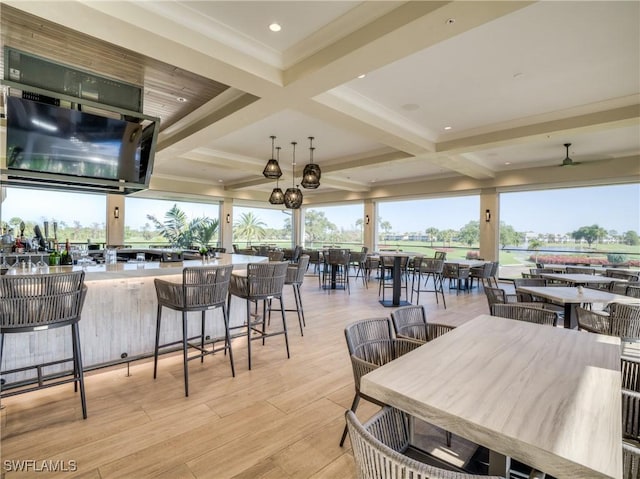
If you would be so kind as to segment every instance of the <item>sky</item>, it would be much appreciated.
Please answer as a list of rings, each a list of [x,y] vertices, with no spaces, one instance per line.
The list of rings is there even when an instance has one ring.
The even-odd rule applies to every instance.
[[[516,231],[544,233],[568,233],[582,226],[597,224],[609,231],[614,230],[620,233],[633,230],[640,233],[640,184],[548,190],[534,192],[513,192],[501,194],[501,221],[514,227]],[[1,208],[1,221],[7,221],[15,216],[40,223],[45,219],[63,220],[72,226],[75,219],[85,226],[104,222],[106,200],[103,195],[81,195],[41,190],[6,188],[6,195]],[[383,202],[378,206],[381,220],[390,222],[393,232],[399,233],[421,231],[432,226],[438,229],[459,229],[471,220],[479,220],[479,195],[406,201]],[[146,200],[128,197],[126,201],[126,225],[136,229],[148,222],[146,215],[151,214],[162,220],[166,212],[176,201]],[[362,204],[352,204],[344,206],[313,208],[324,211],[327,217],[340,228],[349,229],[355,226],[355,222],[363,216]],[[252,211],[271,228],[281,228],[289,211],[263,209],[237,208],[236,219],[241,212]],[[218,205],[201,203],[187,203],[189,220],[201,216],[218,217]]]

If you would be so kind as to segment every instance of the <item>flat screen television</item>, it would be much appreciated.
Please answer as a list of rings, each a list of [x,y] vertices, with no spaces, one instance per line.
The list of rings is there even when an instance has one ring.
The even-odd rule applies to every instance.
[[[89,188],[93,187],[110,191],[126,193],[148,187],[152,168],[159,122],[144,116],[137,117],[105,110],[103,115],[82,111],[82,106],[70,108],[17,96],[6,95],[5,100],[6,124],[6,165],[9,181],[13,180],[60,184]]]

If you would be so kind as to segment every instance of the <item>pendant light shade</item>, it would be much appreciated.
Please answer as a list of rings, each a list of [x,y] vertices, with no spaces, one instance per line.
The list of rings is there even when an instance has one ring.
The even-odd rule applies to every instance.
[[[316,148],[313,148],[312,144],[314,137],[309,137],[310,143],[310,162],[304,167],[303,174],[301,184],[304,188],[311,189],[315,189],[319,187],[320,183],[321,171],[319,166],[313,162],[313,152]]]
[[[285,204],[284,203],[284,194],[282,190],[278,187],[277,187],[273,189],[271,194],[269,198],[269,203],[275,205]]]
[[[276,188],[273,189],[271,194],[269,198],[269,203],[275,205],[279,205],[284,204],[284,195],[283,191],[279,187],[278,183],[278,179],[276,179]],[[277,155],[277,161],[279,162],[280,151],[280,147],[276,147]]]
[[[292,209],[297,209],[301,207],[303,200],[303,195],[301,191],[295,184],[295,152],[296,142],[292,142],[293,150],[292,173],[292,187],[287,189],[284,195],[284,203],[287,208]]]
[[[275,136],[271,136],[272,144],[272,152],[271,159],[267,163],[263,171],[263,175],[267,178],[272,179],[277,179],[282,176],[282,171],[277,160],[274,157],[274,144]]]

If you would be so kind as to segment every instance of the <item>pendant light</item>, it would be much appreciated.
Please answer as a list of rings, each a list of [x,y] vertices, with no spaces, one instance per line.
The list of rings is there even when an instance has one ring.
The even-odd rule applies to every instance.
[[[296,142],[292,142],[293,150],[292,173],[292,187],[287,189],[284,195],[284,203],[286,207],[292,209],[296,209],[300,208],[303,200],[303,196],[301,190],[295,186],[295,152]]]
[[[307,137],[310,141],[310,162],[305,167],[303,171],[303,175],[302,179],[301,184],[304,188],[311,189],[315,189],[319,187],[320,183],[321,171],[319,166],[313,162],[313,152],[315,148],[311,145],[315,137]]]
[[[277,179],[282,176],[282,171],[277,160],[274,157],[274,144],[275,136],[271,136],[272,146],[272,152],[271,159],[267,163],[263,171],[263,175],[267,178],[272,179]]]
[[[271,194],[269,198],[269,203],[275,205],[284,204],[284,195],[283,190],[279,188],[278,183],[278,178],[276,178],[276,188],[273,189]],[[281,147],[276,147],[277,155],[277,161],[279,162],[280,151]]]

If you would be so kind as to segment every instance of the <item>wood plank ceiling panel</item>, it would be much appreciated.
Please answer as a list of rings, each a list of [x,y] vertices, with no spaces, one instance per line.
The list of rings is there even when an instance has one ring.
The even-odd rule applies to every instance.
[[[144,91],[143,109],[145,114],[161,118],[161,130],[169,126],[226,90],[228,86],[139,54],[134,51],[122,48],[32,15],[6,5],[0,4],[0,41],[2,48],[0,59],[0,67],[4,75],[4,47],[6,46],[69,66],[143,87]],[[185,98],[185,102],[178,102],[177,97]]]

